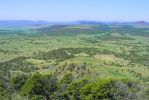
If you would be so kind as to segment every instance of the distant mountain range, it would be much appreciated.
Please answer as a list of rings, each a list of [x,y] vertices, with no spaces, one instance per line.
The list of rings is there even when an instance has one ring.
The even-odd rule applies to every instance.
[[[45,21],[37,21],[23,20],[0,20],[0,25],[24,25],[37,24],[47,24],[49,22]]]
[[[144,25],[149,25],[149,22],[141,21],[136,21],[138,22],[133,22],[133,24]]]
[[[0,29],[7,28],[5,29],[9,28],[13,28],[11,29],[16,28],[16,29],[19,28],[40,28],[49,26],[54,25],[65,25],[80,24],[112,24],[116,25],[114,24],[119,25],[149,25],[149,22],[142,21],[132,22],[103,22],[93,21],[87,20],[83,20],[68,22],[52,22],[40,20],[39,21],[23,20],[0,20]]]
[[[2,28],[7,29],[12,29],[16,28],[14,29],[19,28],[17,29],[24,28],[30,28],[34,26],[34,24],[37,28],[37,26],[46,25],[50,24],[46,21],[37,21],[23,20],[0,20],[0,29],[4,29]]]

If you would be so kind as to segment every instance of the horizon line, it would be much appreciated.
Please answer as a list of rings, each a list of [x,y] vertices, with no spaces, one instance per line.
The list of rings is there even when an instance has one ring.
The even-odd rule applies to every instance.
[[[116,20],[110,21],[112,20],[107,21],[109,20],[106,21],[102,20],[104,21],[100,20],[85,20],[87,19],[83,20],[75,20],[65,21],[67,20],[63,21],[58,21],[44,20],[45,19],[41,20],[43,19],[39,20],[27,19],[0,19],[0,21],[35,21],[35,22],[39,21],[52,22],[75,22],[84,21],[97,22],[138,22],[142,21],[143,22],[149,22],[149,21],[145,20],[127,20],[129,21]]]

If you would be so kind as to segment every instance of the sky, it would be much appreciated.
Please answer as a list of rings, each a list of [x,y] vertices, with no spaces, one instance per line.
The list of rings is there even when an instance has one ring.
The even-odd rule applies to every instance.
[[[57,21],[66,21],[85,20],[104,21],[144,21],[149,21],[149,0],[0,0],[0,20],[38,20]]]

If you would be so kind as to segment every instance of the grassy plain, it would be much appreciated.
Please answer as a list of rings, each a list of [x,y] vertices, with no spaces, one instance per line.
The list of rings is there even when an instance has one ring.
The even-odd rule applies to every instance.
[[[28,33],[28,35],[15,35],[17,34],[1,35],[0,38],[0,62],[10,61],[11,60],[17,57],[23,56],[28,57],[30,57],[26,59],[26,61],[31,63],[37,67],[39,69],[35,70],[42,73],[46,73],[53,72],[65,63],[74,63],[78,64],[87,63],[87,68],[91,70],[91,74],[87,76],[90,76],[95,79],[95,78],[102,77],[103,77],[126,78],[138,80],[142,79],[142,82],[144,82],[148,83],[149,77],[149,71],[148,62],[142,63],[133,62],[133,65],[129,64],[131,63],[130,59],[125,59],[121,57],[117,57],[113,54],[96,54],[90,58],[87,53],[86,55],[83,51],[81,54],[76,54],[75,57],[62,61],[56,62],[56,59],[49,60],[39,59],[33,58],[34,54],[40,52],[49,52],[53,50],[56,50],[60,48],[96,48],[104,50],[109,50],[115,53],[123,53],[128,54],[131,56],[130,54],[133,49],[138,55],[142,56],[148,54],[149,44],[148,37],[138,36],[134,36],[126,34],[124,36],[118,33],[111,33],[111,34],[107,36],[107,33],[97,34],[88,35],[86,34],[79,34],[72,36],[66,36],[68,35],[60,36],[54,36],[40,35],[32,34]],[[65,74],[67,72],[68,73],[72,73],[67,71],[61,73],[61,75]],[[81,28],[83,27],[68,27],[66,28]],[[84,26],[83,28],[89,28],[88,27],[88,26]],[[126,38],[120,39],[123,37],[128,37]],[[75,75],[77,73],[71,72]]]

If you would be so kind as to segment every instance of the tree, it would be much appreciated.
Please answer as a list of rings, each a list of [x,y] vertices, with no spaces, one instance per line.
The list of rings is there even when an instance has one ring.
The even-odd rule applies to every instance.
[[[73,78],[72,74],[68,74],[64,75],[64,76],[60,81],[61,84],[64,84],[62,83],[66,84],[70,84],[72,82]]]
[[[29,95],[31,97],[34,95],[40,95],[44,97],[44,99],[49,100],[50,98],[50,97],[56,89],[57,82],[57,78],[56,77],[52,75],[46,74],[35,73],[34,75],[33,73],[32,77],[31,75],[25,84],[22,89],[22,94],[25,95]]]
[[[65,99],[76,100],[81,100],[80,96],[81,96],[80,92],[81,88],[83,88],[88,82],[88,80],[86,79],[81,79],[83,80],[78,80],[71,83],[63,93],[63,95]]]
[[[115,82],[117,81],[113,79],[100,79],[91,84],[86,84],[81,90],[81,96],[83,100],[105,100],[103,99],[111,100],[115,100],[114,97],[115,97],[114,94],[116,91]]]
[[[66,74],[66,76],[65,74],[63,78],[62,78],[57,86],[57,90],[54,95],[52,99],[56,99],[60,100],[64,99],[64,96],[63,98],[62,93],[66,90],[69,85],[73,80],[73,78],[72,74]]]
[[[80,90],[81,98],[83,100],[93,100],[93,97],[91,92],[92,84],[93,83],[89,83],[87,84]]]
[[[23,73],[19,74],[18,74],[11,77],[10,82],[11,85],[15,90],[20,91],[20,90],[25,83],[28,77],[28,75]]]

